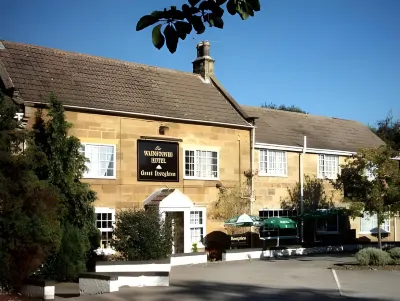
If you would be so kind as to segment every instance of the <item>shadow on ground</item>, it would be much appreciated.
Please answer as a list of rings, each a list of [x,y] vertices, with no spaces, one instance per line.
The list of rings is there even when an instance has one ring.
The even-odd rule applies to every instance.
[[[247,301],[275,300],[288,301],[311,301],[338,300],[359,301],[363,300],[382,301],[385,299],[345,297],[341,296],[337,290],[320,290],[296,288],[286,289],[263,287],[249,285],[203,282],[182,282],[170,287],[158,288],[123,288],[120,292],[101,297],[102,300],[140,300],[157,301],[180,300],[213,300],[236,301],[240,300]]]

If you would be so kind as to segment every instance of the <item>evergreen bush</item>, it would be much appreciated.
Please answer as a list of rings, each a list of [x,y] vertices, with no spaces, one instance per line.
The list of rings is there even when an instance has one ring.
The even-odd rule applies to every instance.
[[[125,260],[139,261],[140,260],[155,260],[168,258],[171,253],[173,240],[171,219],[167,215],[164,220],[156,207],[147,209],[133,210],[129,209],[120,211],[116,213],[116,222],[114,232],[114,237],[111,242],[112,247],[118,252],[120,252]]]
[[[29,134],[14,117],[18,109],[11,99],[4,97],[0,92],[0,290],[7,291],[18,288],[24,279],[36,270],[42,263],[45,257],[59,248],[61,236],[61,231],[58,213],[60,201],[58,190],[46,180],[39,180],[35,173],[35,169],[43,162],[44,154],[31,146]],[[24,149],[20,146],[24,144],[28,146]]]
[[[38,110],[33,128],[33,142],[37,150],[45,154],[44,164],[34,170],[40,179],[46,180],[58,189],[60,198],[59,218],[62,228],[62,244],[59,252],[55,252],[49,256],[40,272],[47,278],[61,281],[72,280],[81,271],[85,271],[89,262],[91,250],[94,249],[92,235],[95,230],[95,217],[93,203],[96,198],[96,193],[90,189],[89,185],[80,181],[87,169],[85,164],[87,160],[80,152],[81,144],[79,139],[70,134],[69,130],[72,125],[66,121],[65,113],[62,104],[52,93],[49,99],[49,109],[45,112]]]
[[[374,248],[364,248],[355,254],[356,259],[360,265],[368,266],[369,265],[381,266],[391,264],[393,260],[392,259],[388,252],[386,252],[380,249]]]
[[[396,263],[396,264],[400,264],[400,247],[396,247],[392,248],[387,251],[392,258]]]

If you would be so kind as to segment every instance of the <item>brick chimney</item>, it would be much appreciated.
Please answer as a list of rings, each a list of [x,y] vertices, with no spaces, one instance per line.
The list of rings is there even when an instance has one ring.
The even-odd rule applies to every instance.
[[[209,80],[209,75],[213,75],[214,73],[214,64],[215,60],[211,58],[210,53],[210,45],[209,41],[201,41],[197,46],[197,57],[193,62],[193,73],[195,73],[201,75],[205,80]]]

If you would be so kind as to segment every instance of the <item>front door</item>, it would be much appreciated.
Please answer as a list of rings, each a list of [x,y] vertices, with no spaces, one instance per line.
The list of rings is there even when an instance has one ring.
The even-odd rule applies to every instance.
[[[184,212],[180,211],[182,212],[168,212],[167,215],[171,216],[172,220],[173,240],[172,252],[173,254],[184,253]]]

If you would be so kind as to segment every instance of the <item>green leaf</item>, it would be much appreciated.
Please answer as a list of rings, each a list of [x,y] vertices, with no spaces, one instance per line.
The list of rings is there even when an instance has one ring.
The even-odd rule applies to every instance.
[[[238,3],[237,8],[236,8],[242,20],[246,20],[249,16],[248,6],[246,6],[246,3],[240,2],[242,3]]]
[[[200,2],[200,0],[188,0],[189,4],[192,6],[194,6]]]
[[[151,13],[151,17],[152,16],[159,19],[162,18],[163,14],[163,11],[156,11],[158,10],[154,11]]]
[[[155,26],[152,31],[152,40],[153,44],[157,49],[161,49],[163,47],[165,40],[164,36],[162,35],[161,30],[162,24],[158,24],[160,25]]]
[[[178,43],[179,38],[178,34],[175,29],[172,25],[168,24],[164,30],[164,34],[166,39],[166,43],[167,47],[171,53],[174,53],[176,51]]]
[[[154,16],[150,15],[146,15],[139,19],[136,27],[136,31],[139,31],[158,22],[159,19]]]
[[[222,19],[222,18],[215,16],[211,19],[213,19],[214,25],[216,27],[222,29],[224,27],[224,23]]]
[[[196,30],[197,34],[201,34],[204,33],[205,29],[205,27],[202,20],[200,16],[193,16],[190,21],[191,21],[192,24],[194,29]]]
[[[247,1],[250,6],[251,6],[254,11],[260,11],[261,7],[259,0],[249,0]]]
[[[230,13],[228,14],[235,15],[237,13],[236,6],[236,0],[229,0],[227,4],[227,11]]]
[[[176,29],[176,30],[179,37],[180,38],[183,40],[185,39],[187,34],[190,34],[192,30],[192,26],[190,23],[179,21],[178,21],[174,24]]]

